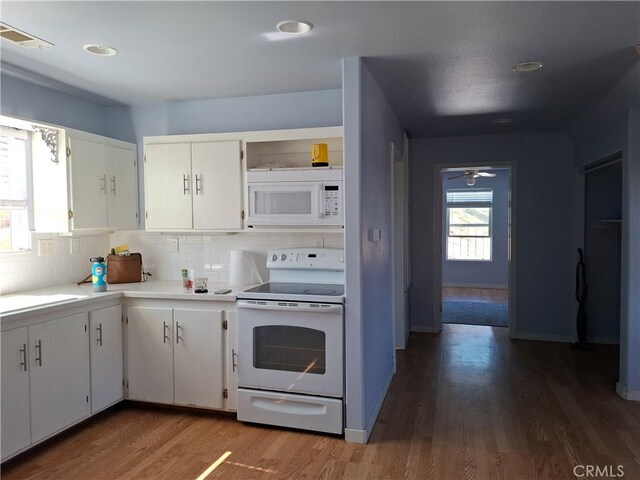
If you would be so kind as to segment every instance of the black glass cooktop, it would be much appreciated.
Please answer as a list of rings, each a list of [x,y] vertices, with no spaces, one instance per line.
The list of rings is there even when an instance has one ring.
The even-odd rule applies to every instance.
[[[248,293],[273,294],[296,295],[311,295],[334,296],[344,296],[344,285],[334,284],[315,284],[289,283],[269,282],[244,291]]]

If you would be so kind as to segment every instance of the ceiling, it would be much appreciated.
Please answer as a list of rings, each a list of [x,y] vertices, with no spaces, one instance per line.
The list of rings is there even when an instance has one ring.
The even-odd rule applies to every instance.
[[[1,56],[4,62],[122,103],[134,105],[173,101],[333,89],[341,87],[341,58],[363,56],[406,128],[414,137],[560,128],[610,91],[628,72],[637,72],[640,57],[632,46],[640,42],[640,2],[236,2],[127,2],[74,1],[34,2],[2,0],[1,21],[55,44],[51,49],[26,49],[2,40]],[[275,23],[287,19],[306,19],[315,25],[310,35],[296,37],[276,33]],[[119,48],[119,54],[113,57],[95,57],[81,50],[89,42]],[[532,60],[544,62],[543,69],[525,75],[511,71],[514,64]],[[506,116],[514,120],[509,125],[495,125],[493,119]],[[630,82],[629,95],[636,95],[637,82]]]

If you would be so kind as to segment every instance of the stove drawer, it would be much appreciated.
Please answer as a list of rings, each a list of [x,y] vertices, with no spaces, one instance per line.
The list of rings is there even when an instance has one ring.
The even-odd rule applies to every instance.
[[[238,420],[263,424],[289,427],[322,432],[338,434],[343,434],[343,403],[341,399],[336,399],[312,396],[289,394],[246,389],[238,389]]]

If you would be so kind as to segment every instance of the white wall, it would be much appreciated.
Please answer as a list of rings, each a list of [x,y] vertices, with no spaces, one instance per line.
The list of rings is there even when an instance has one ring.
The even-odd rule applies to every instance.
[[[481,286],[506,288],[508,281],[508,243],[509,183],[509,171],[504,169],[485,170],[495,174],[494,178],[488,177],[478,178],[474,187],[467,186],[465,178],[449,180],[449,177],[455,176],[457,172],[442,172],[443,186],[443,209],[442,246],[443,250],[442,269],[442,284],[449,286]],[[446,189],[469,189],[471,188],[491,188],[493,192],[492,227],[492,256],[490,261],[473,261],[467,260],[461,261],[447,260],[446,247],[447,243],[446,220]]]
[[[391,175],[390,142],[402,146],[402,128],[392,108],[362,59],[350,58],[343,61],[343,69],[345,148],[346,215],[345,223],[346,267],[346,342],[347,346],[346,373],[347,402],[346,417],[347,440],[366,441],[373,427],[393,373],[394,342],[393,344],[391,229]],[[380,229],[381,237],[378,242],[371,241],[369,232],[374,228]]]
[[[413,140],[411,144],[412,160],[411,176],[412,188],[412,258],[411,315],[412,327],[427,331],[434,328],[433,309],[433,284],[432,265],[441,259],[433,252],[433,179],[435,164],[457,163],[487,165],[501,161],[516,161],[517,215],[517,266],[516,307],[517,323],[514,335],[523,337],[568,340],[573,338],[575,318],[574,311],[574,270],[577,259],[574,242],[574,194],[576,170],[573,164],[573,142],[569,136],[560,132],[532,133],[425,139]]]

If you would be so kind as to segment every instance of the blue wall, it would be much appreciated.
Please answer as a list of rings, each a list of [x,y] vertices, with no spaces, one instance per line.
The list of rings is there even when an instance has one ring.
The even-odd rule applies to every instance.
[[[412,269],[411,302],[410,307],[412,327],[425,331],[434,329],[433,264],[441,259],[434,254],[433,237],[433,178],[435,164],[460,163],[487,165],[501,161],[516,161],[516,177],[517,226],[516,331],[511,334],[519,337],[569,340],[573,337],[575,318],[573,307],[574,302],[573,279],[576,257],[574,243],[574,201],[575,175],[573,143],[569,136],[560,132],[531,133],[442,138],[411,140],[412,222]]]
[[[350,58],[343,61],[345,149],[345,180],[348,185],[346,202],[345,243],[348,252],[346,270],[346,293],[348,298],[346,316],[347,363],[346,367],[347,403],[346,429],[365,431],[370,434],[393,372],[394,345],[393,338],[394,327],[392,310],[391,205],[391,142],[402,149],[403,130],[392,108],[362,58]],[[374,227],[380,229],[381,237],[379,242],[371,241],[369,233]]]
[[[442,246],[443,250],[442,271],[442,285],[463,286],[507,287],[508,281],[508,241],[509,171],[504,169],[486,170],[497,175],[492,178],[487,177],[478,179],[475,187],[468,187],[464,178],[449,180],[456,173],[448,172],[443,172],[443,211]],[[447,260],[446,249],[446,189],[468,189],[470,188],[491,188],[493,192],[492,233],[492,256],[491,261],[453,261]]]

